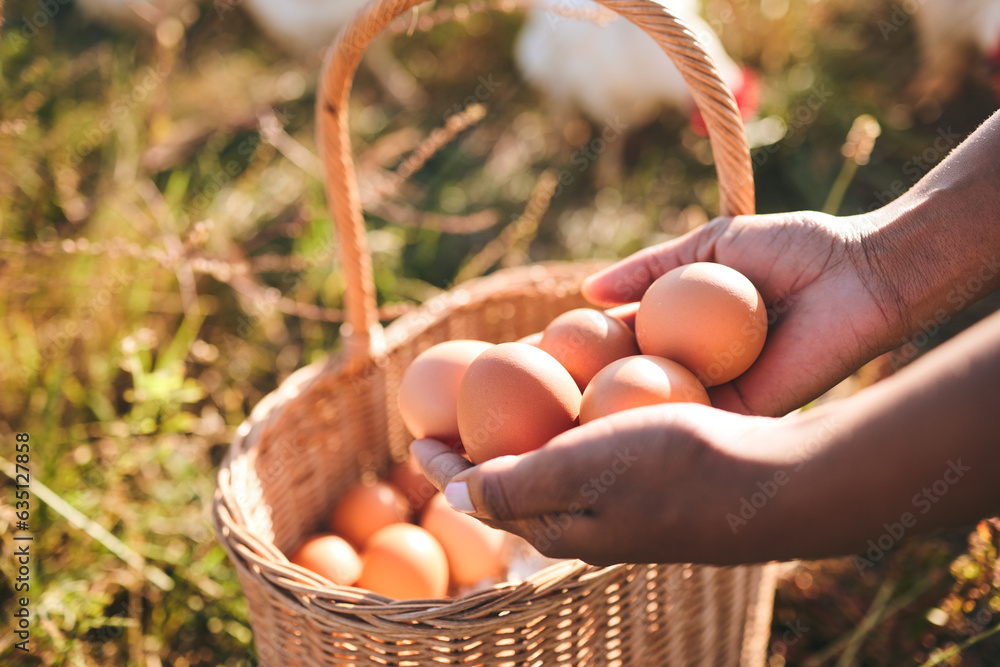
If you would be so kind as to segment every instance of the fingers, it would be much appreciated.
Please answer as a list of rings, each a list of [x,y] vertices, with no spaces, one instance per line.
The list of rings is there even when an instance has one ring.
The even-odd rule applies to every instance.
[[[662,274],[680,264],[675,258],[670,248],[664,248],[667,243],[642,250],[625,259],[586,278],[581,287],[582,295],[593,304],[604,307],[638,301],[652,282]]]
[[[552,487],[562,488],[562,474],[553,468],[556,462],[536,451],[522,456],[503,456],[475,466],[447,445],[436,440],[424,439],[411,442],[410,451],[427,478],[438,490],[444,493],[447,501],[455,509],[484,519],[504,521],[529,518],[565,510],[572,500],[566,500],[566,494],[552,493]],[[556,476],[552,484],[544,484],[544,476]]]
[[[453,508],[489,521],[519,521],[567,511],[583,511],[586,500],[584,496],[587,472],[597,464],[588,452],[595,442],[612,433],[605,424],[573,429],[557,437],[540,449],[518,456],[502,456],[474,466],[445,444],[432,440],[418,440],[411,443],[411,452],[430,481],[443,492]]]
[[[472,467],[471,463],[446,444],[432,439],[420,439],[410,444],[410,452],[427,478],[438,490],[443,492],[447,484],[457,474]]]
[[[586,515],[592,514],[596,494],[592,490],[594,473],[613,468],[623,469],[630,465],[635,455],[631,439],[617,440],[616,420],[598,420],[561,434],[539,449],[523,455],[496,458],[460,473],[452,481],[452,485],[461,484],[452,492],[465,494],[475,516],[494,521],[522,521],[559,513]]]
[[[486,462],[459,475],[449,485],[447,491],[448,498],[453,507],[486,520],[502,522],[527,520],[550,514],[568,511],[571,505],[580,505],[573,482],[566,484],[565,471],[553,466],[553,461],[543,454],[543,449],[525,455],[500,457]]]
[[[749,415],[758,414],[746,403],[735,382],[728,382],[723,384],[707,388],[712,407],[727,411],[745,415]]]
[[[500,521],[518,520],[566,510],[575,501],[580,499],[573,493],[555,493],[566,488],[567,462],[544,448],[524,455],[499,457],[475,466],[448,446],[438,441],[426,439],[414,441],[409,450],[427,477],[436,488],[444,493],[449,504],[455,509],[487,520]],[[546,483],[546,478],[550,478],[552,483]]]
[[[572,465],[559,470],[555,459],[543,448],[527,455],[503,457],[488,461],[457,476],[446,489],[446,497],[453,508],[466,511],[490,526],[508,531],[522,538],[544,555],[556,558],[572,558],[589,555],[595,543],[593,539],[594,523],[599,523],[587,498],[580,494],[586,491],[586,483],[573,478]]]
[[[445,499],[452,508],[475,516],[492,527],[507,530],[525,539],[539,551],[552,557],[574,557],[588,552],[581,549],[589,543],[577,536],[589,534],[587,510],[576,493],[553,493],[554,489],[567,488],[564,472],[554,469],[555,461],[536,452],[527,455],[502,457],[474,466],[446,444],[434,440],[415,440],[410,447],[411,454],[432,484],[445,495]],[[551,477],[553,483],[545,483],[545,477]],[[571,484],[568,488],[579,489],[579,485]]]
[[[643,506],[643,498],[670,487],[665,477],[673,468],[688,469],[689,449],[686,443],[690,428],[681,428],[687,422],[705,423],[717,414],[710,408],[690,403],[640,408],[602,418],[561,434],[539,449],[522,455],[499,457],[474,466],[444,444],[430,439],[412,443],[411,454],[454,509],[470,514],[488,525],[519,535],[546,556],[577,557],[596,564],[620,561],[635,551],[632,537],[644,529],[633,522],[656,509]],[[669,459],[677,459],[674,466],[664,466],[663,450],[670,453]],[[671,426],[679,427],[676,436],[663,441]]]
[[[551,514],[517,522],[499,523],[495,525],[519,536],[541,553],[552,558],[579,558],[592,563],[600,556],[606,556],[604,552],[617,546],[608,543],[606,531],[602,531],[600,521],[580,512]]]
[[[718,219],[707,225],[678,238],[640,251],[625,259],[590,276],[584,280],[581,289],[585,298],[593,304],[604,307],[638,301],[652,282],[668,271],[684,264],[712,259],[711,254],[717,230],[727,225],[730,219]]]
[[[606,314],[621,321],[634,332],[635,328],[635,320],[638,309],[639,302],[631,302],[626,304],[610,308],[605,311]]]

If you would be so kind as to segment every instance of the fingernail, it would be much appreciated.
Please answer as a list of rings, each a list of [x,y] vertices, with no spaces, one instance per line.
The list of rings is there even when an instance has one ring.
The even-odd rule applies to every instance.
[[[450,483],[446,486],[444,493],[445,498],[450,507],[455,510],[463,513],[470,514],[475,512],[475,508],[472,503],[466,482],[459,481]]]

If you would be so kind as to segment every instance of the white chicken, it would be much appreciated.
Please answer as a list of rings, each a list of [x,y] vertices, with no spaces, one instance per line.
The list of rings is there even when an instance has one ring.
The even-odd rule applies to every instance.
[[[251,16],[265,35],[287,52],[305,60],[317,60],[342,29],[369,0],[230,0],[240,3]],[[385,39],[378,39],[369,46],[364,63],[379,81],[387,93],[408,109],[419,107],[425,100],[425,94],[416,81],[395,59]]]
[[[670,59],[650,37],[626,19],[611,15],[607,21],[566,16],[567,11],[595,15],[606,11],[590,0],[557,0],[557,14],[546,10],[544,4],[529,10],[527,20],[516,45],[516,62],[526,80],[546,96],[558,110],[579,110],[596,123],[606,123],[617,118],[620,123],[635,129],[651,122],[665,106],[694,112],[692,97],[680,73]],[[752,114],[756,105],[756,76],[736,64],[725,51],[717,35],[699,14],[699,1],[692,0],[656,0],[685,22],[700,39],[714,59],[723,78],[732,90],[745,116]],[[700,116],[695,115],[693,125],[698,129]]]
[[[268,38],[285,51],[307,63],[318,64],[323,53],[343,27],[369,0],[213,0],[213,9],[222,20],[230,12],[243,7]],[[185,12],[198,16],[192,0],[77,0],[82,11],[97,21],[118,27],[145,30],[153,29],[168,17],[181,15]],[[389,94],[406,108],[414,108],[424,101],[425,94],[414,79],[393,57],[386,40],[376,40],[369,49],[364,62]]]
[[[288,52],[300,55],[316,54],[328,47],[342,27],[366,4],[368,0],[242,0],[241,4],[253,18],[263,32]]]
[[[77,0],[76,4],[84,14],[101,23],[121,28],[140,30],[151,30],[166,17],[178,15],[186,5],[191,4],[190,0]]]
[[[300,56],[315,56],[328,46],[340,30],[368,0],[214,0],[209,11],[213,11],[221,18],[241,7],[246,10],[265,34],[287,52]],[[167,16],[177,15],[187,5],[193,5],[192,0],[77,0],[80,9],[90,17],[105,24],[127,28],[147,28],[154,26]]]
[[[1000,0],[922,0],[914,14],[924,63],[910,90],[910,94],[920,103],[946,101],[952,97],[970,72],[984,61],[989,69],[998,98],[1000,98]],[[882,27],[883,35],[905,25],[907,17],[894,14]]]

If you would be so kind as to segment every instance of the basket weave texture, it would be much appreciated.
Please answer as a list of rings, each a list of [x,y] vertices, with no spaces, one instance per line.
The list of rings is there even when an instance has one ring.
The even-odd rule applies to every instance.
[[[367,44],[395,17],[417,4],[419,0],[374,0],[344,30],[329,52],[317,101],[318,130],[347,288],[344,353],[297,371],[257,405],[239,429],[220,470],[213,512],[217,535],[235,566],[248,602],[260,665],[372,665],[758,665],[764,663],[774,588],[773,567],[762,565],[721,568],[698,565],[618,565],[601,568],[569,560],[542,570],[519,584],[504,583],[482,592],[446,600],[395,601],[362,589],[340,586],[289,562],[286,556],[323,523],[342,494],[364,477],[384,476],[391,462],[405,459],[410,438],[395,406],[402,373],[417,354],[437,343],[462,337],[504,343],[540,330],[558,314],[585,304],[578,290],[582,278],[598,268],[594,263],[550,263],[510,269],[456,287],[382,329],[377,320],[370,254],[366,244],[345,111],[355,69]],[[711,60],[692,33],[659,5],[645,0],[600,0],[602,4],[642,27],[671,56],[686,79],[709,128],[719,179],[723,214],[753,213],[753,183],[747,144],[735,102]]]

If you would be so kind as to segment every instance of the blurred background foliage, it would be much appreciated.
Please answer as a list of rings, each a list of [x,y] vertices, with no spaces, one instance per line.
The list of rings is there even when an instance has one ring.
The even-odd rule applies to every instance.
[[[22,656],[7,629],[0,634],[2,660],[45,665],[255,665],[248,614],[235,574],[215,539],[209,512],[217,469],[233,433],[253,405],[296,369],[337,350],[342,286],[314,136],[313,109],[318,60],[293,59],[268,42],[235,3],[201,2],[150,32],[116,30],[86,21],[72,3],[51,3],[59,11],[21,40],[41,2],[8,1],[0,48],[0,433],[5,461],[13,460],[14,433],[30,433],[32,473],[56,498],[33,504],[32,652]],[[568,128],[518,76],[510,49],[524,13],[495,11],[387,38],[394,63],[416,80],[416,93],[401,100],[371,66],[360,70],[349,110],[368,211],[379,298],[387,320],[466,277],[504,266],[543,260],[620,256],[701,225],[717,211],[717,191],[708,145],[675,110],[624,137],[622,177],[608,181],[591,168],[549,199],[542,174],[560,172],[600,128],[577,122]],[[841,148],[856,117],[869,113],[882,128],[868,162],[853,171],[836,210],[845,215],[868,210],[895,197],[944,156],[934,145],[942,130],[963,137],[998,107],[988,84],[972,76],[946,103],[913,105],[904,89],[918,73],[919,53],[912,24],[885,34],[878,22],[892,20],[893,2],[707,0],[703,13],[731,19],[714,22],[730,54],[759,71],[762,95],[757,121],[751,122],[759,212],[822,209],[845,163]],[[849,558],[807,564],[786,575],[777,598],[769,664],[1000,664],[997,636],[984,637],[1000,620],[997,520],[904,543],[861,575]],[[0,615],[6,628],[13,609],[13,482],[0,475]],[[391,173],[449,117],[456,118],[426,164],[404,180]],[[532,198],[547,205],[543,215],[519,219]],[[484,100],[474,95],[483,78],[495,84]]]

